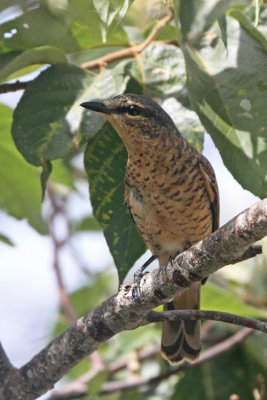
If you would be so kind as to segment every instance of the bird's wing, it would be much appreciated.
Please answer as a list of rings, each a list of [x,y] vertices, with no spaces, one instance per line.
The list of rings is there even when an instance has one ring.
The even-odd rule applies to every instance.
[[[199,153],[199,168],[203,178],[210,202],[213,219],[213,228],[212,230],[213,232],[219,228],[219,196],[218,187],[214,171],[208,160],[203,156]]]

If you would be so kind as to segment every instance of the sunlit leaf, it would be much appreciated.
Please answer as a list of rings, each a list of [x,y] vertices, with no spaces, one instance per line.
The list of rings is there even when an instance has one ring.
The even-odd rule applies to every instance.
[[[4,81],[12,74],[17,71],[18,71],[28,65],[35,64],[54,64],[65,63],[66,59],[63,51],[57,48],[49,46],[42,46],[44,47],[29,49],[19,54],[15,53],[13,58],[10,58],[10,60],[0,71],[0,81]],[[6,56],[11,56],[8,52]]]
[[[46,7],[37,7],[25,12],[11,20],[0,25],[0,35],[3,39],[3,44],[8,48],[12,50],[25,50],[42,46],[50,46],[61,49],[67,52],[79,50],[79,46],[70,31],[64,20],[56,17],[50,13]]]
[[[227,18],[228,51],[226,51],[223,43],[219,38],[215,43],[198,50],[186,43],[182,44],[188,76],[188,89],[191,101],[202,123],[215,142],[226,166],[241,185],[261,198],[267,197],[267,151],[266,128],[267,124],[266,103],[267,86],[266,79],[267,58],[263,43],[264,38],[255,33],[253,27],[244,29],[234,18]]]

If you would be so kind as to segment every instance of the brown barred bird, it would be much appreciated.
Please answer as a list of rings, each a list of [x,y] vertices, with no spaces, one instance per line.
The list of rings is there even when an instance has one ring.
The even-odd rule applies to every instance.
[[[154,258],[158,257],[160,266],[167,263],[170,257],[178,251],[181,252],[209,235],[219,227],[219,200],[218,189],[214,172],[212,167],[206,158],[189,145],[177,129],[171,118],[158,104],[148,97],[132,94],[123,94],[106,100],[102,102],[87,102],[82,104],[83,107],[102,113],[118,133],[124,143],[128,153],[128,159],[126,172],[124,198],[138,229]],[[185,320],[187,321],[163,322],[162,349],[163,356],[172,364],[179,363],[185,359],[192,362],[198,358],[201,346],[200,339],[200,321]],[[164,306],[164,310],[183,309],[199,309],[201,282],[195,284]]]

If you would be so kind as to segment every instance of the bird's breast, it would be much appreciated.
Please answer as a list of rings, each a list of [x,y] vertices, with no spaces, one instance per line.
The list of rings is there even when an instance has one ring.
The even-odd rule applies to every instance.
[[[169,159],[164,163],[159,163],[155,166],[152,161],[148,161],[142,165],[137,163],[131,163],[127,169],[125,192],[125,200],[136,224],[137,228],[147,245],[153,254],[160,255],[166,262],[171,254],[189,247],[211,233],[212,229],[212,216],[210,203],[203,179],[198,166],[197,159],[185,159],[181,158],[178,162],[172,164]]]

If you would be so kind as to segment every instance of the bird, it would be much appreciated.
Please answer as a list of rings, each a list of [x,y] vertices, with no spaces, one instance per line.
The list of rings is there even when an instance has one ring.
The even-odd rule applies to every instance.
[[[92,101],[81,103],[82,107],[102,114],[115,129],[125,145],[128,155],[125,178],[124,199],[139,233],[152,254],[151,260],[158,258],[160,266],[166,264],[172,256],[178,252],[182,252],[209,235],[219,227],[219,198],[218,187],[214,171],[208,160],[185,140],[168,114],[159,104],[149,97],[141,95],[126,93],[109,98],[103,101]],[[164,358],[168,360],[170,364],[177,364],[186,360],[192,363],[198,359],[201,349],[200,330],[201,322],[194,320],[164,321],[162,330],[161,351]],[[200,309],[200,296],[201,282],[197,282],[163,306],[164,310],[195,309]]]

